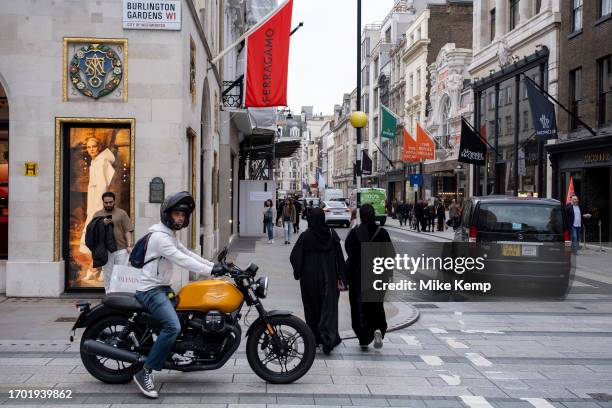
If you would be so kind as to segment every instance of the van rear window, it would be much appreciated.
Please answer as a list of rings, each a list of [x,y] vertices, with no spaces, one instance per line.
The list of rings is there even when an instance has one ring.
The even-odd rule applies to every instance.
[[[478,229],[482,231],[493,232],[511,232],[560,234],[563,234],[563,210],[560,206],[523,203],[482,203],[478,212]]]

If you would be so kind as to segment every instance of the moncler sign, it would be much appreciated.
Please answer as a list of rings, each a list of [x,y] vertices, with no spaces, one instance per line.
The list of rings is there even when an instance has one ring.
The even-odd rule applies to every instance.
[[[470,151],[470,150],[466,148],[460,152],[460,157],[463,158],[474,161],[484,161],[485,159],[484,155],[482,152],[478,152]]]

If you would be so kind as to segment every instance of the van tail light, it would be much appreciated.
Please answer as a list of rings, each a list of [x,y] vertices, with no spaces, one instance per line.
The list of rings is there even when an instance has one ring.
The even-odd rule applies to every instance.
[[[328,208],[326,208],[325,207],[324,212],[328,212],[328,213],[332,211]]]
[[[471,226],[469,229],[469,242],[477,242],[477,229],[475,226]]]
[[[347,208],[346,207],[345,212],[349,212],[350,214],[351,210],[352,209]]]

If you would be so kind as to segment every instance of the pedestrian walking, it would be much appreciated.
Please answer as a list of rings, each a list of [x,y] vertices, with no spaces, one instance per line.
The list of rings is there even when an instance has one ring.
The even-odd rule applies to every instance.
[[[400,222],[400,226],[406,226],[408,222],[410,214],[410,208],[408,204],[404,202],[403,202],[398,205],[399,218]]]
[[[268,243],[270,244],[274,243],[274,221],[276,217],[272,199],[267,199],[264,204],[263,217],[264,233],[268,232],[267,233],[268,239]]]
[[[382,348],[387,326],[385,312],[383,304],[384,292],[380,293],[380,301],[374,302],[366,302],[362,301],[361,283],[362,279],[361,255],[362,243],[374,242],[379,243],[390,243],[391,239],[387,231],[382,227],[376,225],[374,209],[371,204],[363,204],[360,209],[361,224],[349,232],[345,242],[345,249],[348,256],[347,266],[348,270],[349,296],[351,308],[351,315],[352,327],[363,350],[367,349],[369,344],[374,341],[374,348]]]
[[[302,208],[301,204],[299,200],[293,200],[293,203],[295,207],[296,211],[296,217],[295,221],[293,225],[294,230],[294,234],[297,234],[299,231],[299,227],[300,219]]]
[[[415,205],[416,230],[419,232],[422,230],[424,230],[424,226],[425,210],[423,201],[419,200]]]
[[[284,232],[285,242],[283,242],[287,245],[291,243],[291,238],[293,227],[293,225],[296,221],[297,216],[295,206],[290,198],[287,198],[283,206],[282,215],[282,219]]]
[[[444,203],[443,203],[442,199],[438,199],[438,201],[437,205],[435,209],[435,213],[437,218],[437,231],[444,231],[445,227],[445,222],[446,216]]]
[[[582,232],[583,226],[583,219],[587,219],[591,217],[591,215],[586,213],[584,207],[579,204],[579,198],[574,194],[571,198],[570,203],[566,207],[566,213],[569,224],[571,229],[572,251],[575,254],[577,254],[580,238]]]
[[[459,218],[460,208],[456,201],[456,199],[452,199],[451,206],[450,204],[449,211],[449,223],[451,227],[455,230],[458,228],[459,224]]]
[[[351,229],[357,226],[358,225],[357,214],[357,209],[355,208],[353,208],[351,212],[351,218],[349,228]]]
[[[129,256],[133,246],[133,241],[132,234],[134,230],[132,223],[127,213],[122,209],[115,206],[115,194],[112,192],[106,192],[102,195],[103,209],[96,212],[92,218],[104,217],[103,221],[104,225],[111,225],[116,244],[116,250],[113,252],[108,251],[108,260],[102,267],[105,292],[109,289],[113,269],[115,265],[127,265]]]
[[[290,255],[290,261],[293,268],[294,278],[299,281],[306,322],[315,336],[317,344],[321,346],[324,353],[329,354],[341,341],[338,331],[338,312],[339,282],[346,287],[346,266],[339,237],[335,231],[326,225],[324,212],[319,208],[313,208],[310,213],[308,220],[308,229],[300,235]]]

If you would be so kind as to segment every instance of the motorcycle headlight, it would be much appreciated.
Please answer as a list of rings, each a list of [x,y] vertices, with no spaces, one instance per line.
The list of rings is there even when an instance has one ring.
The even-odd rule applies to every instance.
[[[260,298],[264,298],[267,296],[269,279],[267,278],[269,277],[261,277],[257,279],[256,283],[256,287],[255,291],[256,295]]]

